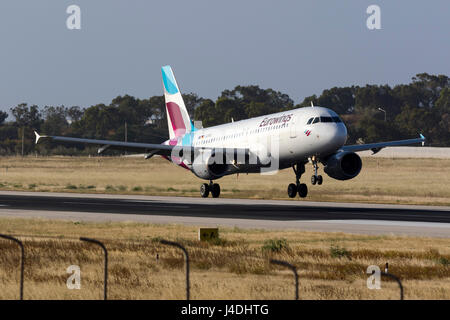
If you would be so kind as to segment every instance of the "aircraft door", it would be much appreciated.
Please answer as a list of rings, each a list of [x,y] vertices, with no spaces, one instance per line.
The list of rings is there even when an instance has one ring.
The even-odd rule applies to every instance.
[[[289,123],[289,130],[288,149],[290,154],[294,154],[296,149],[296,144],[297,138],[296,140],[297,134],[296,122],[296,118],[294,115]]]
[[[296,118],[297,117],[293,116],[289,125],[290,127],[290,136],[291,140],[292,138],[296,138],[297,134],[296,129]]]

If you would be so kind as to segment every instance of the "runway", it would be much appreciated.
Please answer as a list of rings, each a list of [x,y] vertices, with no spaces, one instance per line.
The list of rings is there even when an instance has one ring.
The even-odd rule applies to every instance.
[[[450,207],[363,204],[277,200],[216,199],[208,198],[169,197],[55,193],[14,192],[0,191],[0,217],[8,217],[58,219],[77,221],[129,221],[153,223],[174,223],[205,226],[221,226],[289,230],[301,230],[371,234],[386,234],[440,237],[450,237]]]

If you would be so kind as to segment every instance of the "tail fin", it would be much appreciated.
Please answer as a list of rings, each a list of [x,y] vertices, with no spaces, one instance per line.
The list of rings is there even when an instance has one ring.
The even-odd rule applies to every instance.
[[[189,132],[193,131],[193,125],[190,119],[181,94],[176,81],[174,75],[170,66],[162,66],[162,74],[167,115],[169,132],[169,136],[171,140],[182,136]]]

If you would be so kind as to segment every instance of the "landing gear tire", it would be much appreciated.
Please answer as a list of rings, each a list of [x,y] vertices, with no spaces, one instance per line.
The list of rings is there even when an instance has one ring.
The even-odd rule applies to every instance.
[[[323,181],[323,179],[321,175],[318,175],[318,161],[316,157],[315,156],[311,159],[313,166],[314,170],[314,174],[311,178],[311,181],[312,185],[319,184],[317,185],[321,185]]]
[[[311,178],[311,184],[314,185],[316,184],[321,185],[323,182],[323,178],[321,175],[315,176],[314,174]]]
[[[295,198],[295,197],[297,194],[297,186],[295,184],[291,183],[290,185],[289,183],[288,190],[288,196],[291,198]]]
[[[211,192],[213,198],[218,198],[220,194],[220,185],[216,183],[215,183],[210,186]]]
[[[204,183],[205,184],[202,184],[200,189],[200,193],[203,198],[207,198],[209,195],[210,190],[208,189],[210,189],[208,184]]]
[[[288,193],[289,197],[293,198],[297,194],[302,198],[306,197],[308,192],[306,184],[302,183],[300,183],[300,179],[302,175],[305,171],[305,163],[297,163],[292,166],[294,172],[296,176],[296,184],[290,184],[288,187]]]
[[[302,183],[297,186],[299,197],[304,198],[306,197],[308,192],[307,185],[303,183]]]

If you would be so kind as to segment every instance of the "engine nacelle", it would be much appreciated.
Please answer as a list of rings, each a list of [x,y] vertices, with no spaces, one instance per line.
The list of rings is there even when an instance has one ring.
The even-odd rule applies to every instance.
[[[324,171],[331,177],[338,180],[346,180],[351,179],[355,177],[360,173],[362,166],[362,162],[360,157],[356,153],[352,152],[339,152],[332,155],[326,159],[325,164]]]
[[[217,179],[225,175],[229,169],[229,165],[226,163],[224,158],[220,157],[222,159],[217,159],[214,154],[210,155],[200,154],[194,160],[192,164],[192,172],[198,177],[206,180],[210,180]]]

